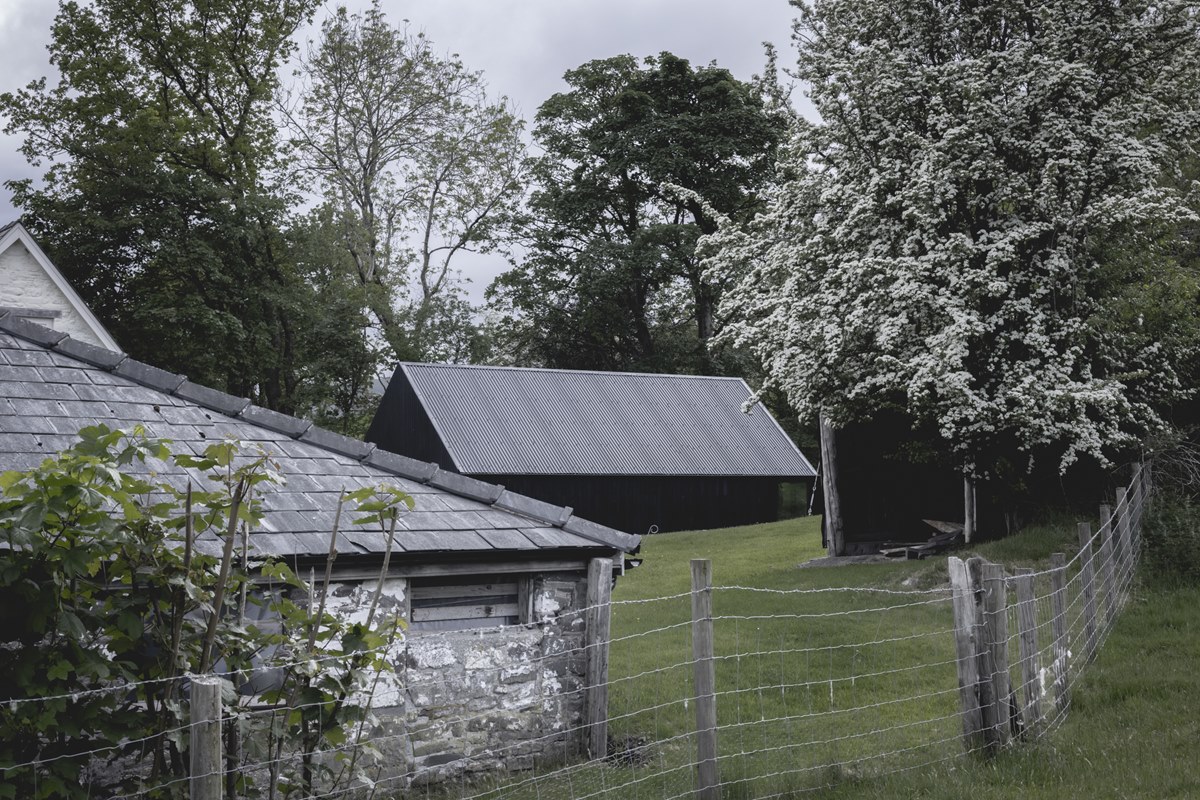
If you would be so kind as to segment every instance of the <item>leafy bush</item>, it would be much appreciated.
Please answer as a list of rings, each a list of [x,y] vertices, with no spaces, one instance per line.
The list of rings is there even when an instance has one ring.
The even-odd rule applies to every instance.
[[[311,590],[282,563],[262,563],[257,570],[293,590],[256,601],[250,590],[255,566],[233,556],[237,545],[261,516],[260,498],[280,477],[265,451],[246,457],[233,442],[214,443],[201,455],[171,454],[166,442],[97,426],[80,431],[80,443],[30,470],[0,474],[0,673],[6,677],[0,692],[0,798],[80,798],[148,790],[152,798],[186,795],[186,674],[216,671],[228,680],[227,716],[251,699],[237,691],[247,678],[278,666],[276,686],[254,698],[289,710],[265,733],[269,755],[300,753],[297,776],[281,776],[275,767],[263,792],[309,792],[322,769],[331,777],[331,767],[313,757],[318,748],[343,742],[347,728],[368,720],[371,677],[387,667],[380,648],[396,635],[398,619],[351,625],[305,603]],[[382,486],[344,496],[381,525],[411,498]],[[206,473],[212,486],[179,489],[155,478],[150,468],[165,461]],[[245,620],[246,602],[265,603],[278,625],[260,626]],[[224,544],[221,558],[206,555],[193,546],[199,535],[215,535]],[[258,792],[250,776],[237,776],[231,788],[249,796]],[[231,752],[241,751],[235,737],[230,737]]]
[[[1157,573],[1157,577],[1192,583],[1200,583],[1200,502],[1195,497],[1174,491],[1163,491],[1157,494],[1145,517],[1144,540],[1145,547],[1144,554],[1147,567]]]

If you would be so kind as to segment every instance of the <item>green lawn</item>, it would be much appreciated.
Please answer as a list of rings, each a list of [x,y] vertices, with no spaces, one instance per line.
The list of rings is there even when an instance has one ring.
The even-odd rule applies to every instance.
[[[1045,736],[991,759],[962,756],[951,610],[946,592],[946,559],[800,569],[797,565],[822,554],[816,517],[744,528],[657,535],[644,540],[644,565],[622,577],[614,591],[609,730],[620,753],[614,763],[545,766],[489,796],[544,798],[666,798],[691,796],[694,760],[689,559],[711,558],[715,587],[752,587],[773,592],[720,588],[714,591],[720,766],[724,798],[823,796],[837,798],[1200,797],[1200,780],[1192,766],[1200,738],[1196,710],[1200,705],[1200,589],[1135,585],[1133,596],[1095,661],[1074,686],[1071,714]],[[1010,566],[1044,567],[1052,550],[1072,551],[1074,525],[1068,520],[975,548],[973,552]],[[1075,648],[1081,649],[1077,580],[1070,594]],[[1039,604],[1039,618],[1048,637],[1048,604]],[[817,591],[834,587],[888,591]]]

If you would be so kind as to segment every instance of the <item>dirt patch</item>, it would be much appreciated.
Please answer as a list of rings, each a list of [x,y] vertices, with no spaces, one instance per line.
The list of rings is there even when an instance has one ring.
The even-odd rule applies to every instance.
[[[854,564],[894,563],[896,559],[879,554],[868,554],[869,555],[833,556],[819,557],[797,565],[799,568],[822,567],[833,567]]]

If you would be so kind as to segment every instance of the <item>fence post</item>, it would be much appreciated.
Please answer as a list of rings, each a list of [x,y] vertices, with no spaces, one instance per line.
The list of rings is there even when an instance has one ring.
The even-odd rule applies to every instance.
[[[1093,554],[1091,542],[1092,535],[1089,523],[1083,522],[1078,524],[1078,534],[1080,543],[1081,565],[1081,576],[1084,605],[1083,611],[1084,615],[1086,636],[1085,642],[1084,663],[1088,663],[1095,657],[1096,639],[1096,604]]]
[[[220,679],[214,676],[191,676],[189,705],[190,715],[190,800],[221,800],[223,783],[221,722],[222,712]]]
[[[607,732],[609,653],[611,622],[612,558],[594,558],[589,563],[585,620],[586,650],[587,654],[586,673],[587,698],[586,707],[587,734],[586,751],[589,759],[604,759],[607,754]]]
[[[1112,506],[1103,502],[1099,507],[1099,516],[1101,529],[1108,525],[1112,533],[1112,548],[1115,580],[1119,591],[1122,579],[1122,567],[1124,560],[1124,553],[1127,549],[1127,544],[1121,541],[1120,531],[1118,521],[1114,515]]]
[[[983,732],[983,723],[978,692],[979,682],[978,625],[974,593],[966,562],[952,555],[948,560],[948,566],[953,595],[954,626],[960,701],[962,708],[962,716],[964,743],[967,753],[982,748],[985,743]]]
[[[1052,666],[1056,708],[1060,715],[1065,714],[1069,705],[1069,657],[1066,612],[1066,558],[1064,553],[1054,553],[1050,556],[1052,593],[1052,627],[1054,660]]]
[[[717,716],[716,712],[711,560],[694,558],[691,562],[692,582],[691,598],[692,604],[692,633],[695,699],[697,728],[697,771],[696,796],[698,800],[719,800],[720,794],[717,754]]]
[[[1040,670],[1033,569],[1021,568],[1016,570],[1015,582],[1018,605],[1019,653],[1021,664],[1022,691],[1021,696],[1023,701],[1022,718],[1026,735],[1033,733],[1041,721],[1041,708],[1040,703],[1041,687],[1039,678]]]
[[[1128,512],[1130,499],[1125,487],[1119,487],[1116,491],[1117,502],[1114,511],[1117,526],[1118,538],[1120,539],[1122,548],[1126,555],[1123,569],[1127,572],[1131,571],[1134,554],[1134,545]],[[1128,579],[1129,575],[1122,574],[1121,579],[1123,584]]]
[[[1003,566],[980,559],[978,565],[980,586],[982,590],[983,616],[986,650],[984,677],[991,685],[991,697],[992,711],[985,720],[991,727],[987,738],[994,749],[1006,745],[1011,739],[1012,694],[1008,655],[1007,591]]]
[[[1112,525],[1104,526],[1102,518],[1102,525],[1099,531],[1100,535],[1100,541],[1099,552],[1101,580],[1105,597],[1105,630],[1112,626],[1116,612],[1114,582],[1114,566],[1115,552],[1114,547]]]

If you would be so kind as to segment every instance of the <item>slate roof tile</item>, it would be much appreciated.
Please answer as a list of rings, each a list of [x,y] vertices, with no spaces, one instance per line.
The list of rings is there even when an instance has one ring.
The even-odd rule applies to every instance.
[[[28,381],[0,381],[0,396],[36,399],[77,399],[77,394],[74,387],[66,384],[52,384]]]
[[[242,400],[187,382],[182,377],[106,351],[94,352],[72,341],[8,326],[4,330],[18,330],[18,337],[0,331],[0,469],[27,468],[76,441],[79,429],[99,423],[127,429],[140,425],[150,435],[172,440],[174,451],[198,453],[227,436],[257,444],[277,459],[287,483],[263,492],[264,524],[250,536],[254,553],[321,558],[326,553],[338,500],[343,491],[386,483],[411,494],[416,508],[400,516],[394,549],[397,554],[570,548],[614,550],[613,544],[593,539],[600,526],[581,535],[531,522],[525,513],[535,508],[536,501],[523,502],[498,486],[438,470],[437,466],[377,450],[373,446],[312,427],[310,422],[252,406],[241,408]],[[360,554],[381,553],[387,537],[378,525],[353,526],[354,508],[346,508],[340,521],[339,552]],[[213,483],[199,471],[152,459],[134,470],[182,492],[190,480],[197,489],[210,489]],[[214,555],[221,555],[220,530],[201,531],[196,549]],[[503,494],[518,514],[490,505]],[[567,510],[548,505],[547,516],[564,515]],[[37,342],[57,340],[54,351]],[[248,453],[239,462],[256,458]]]

